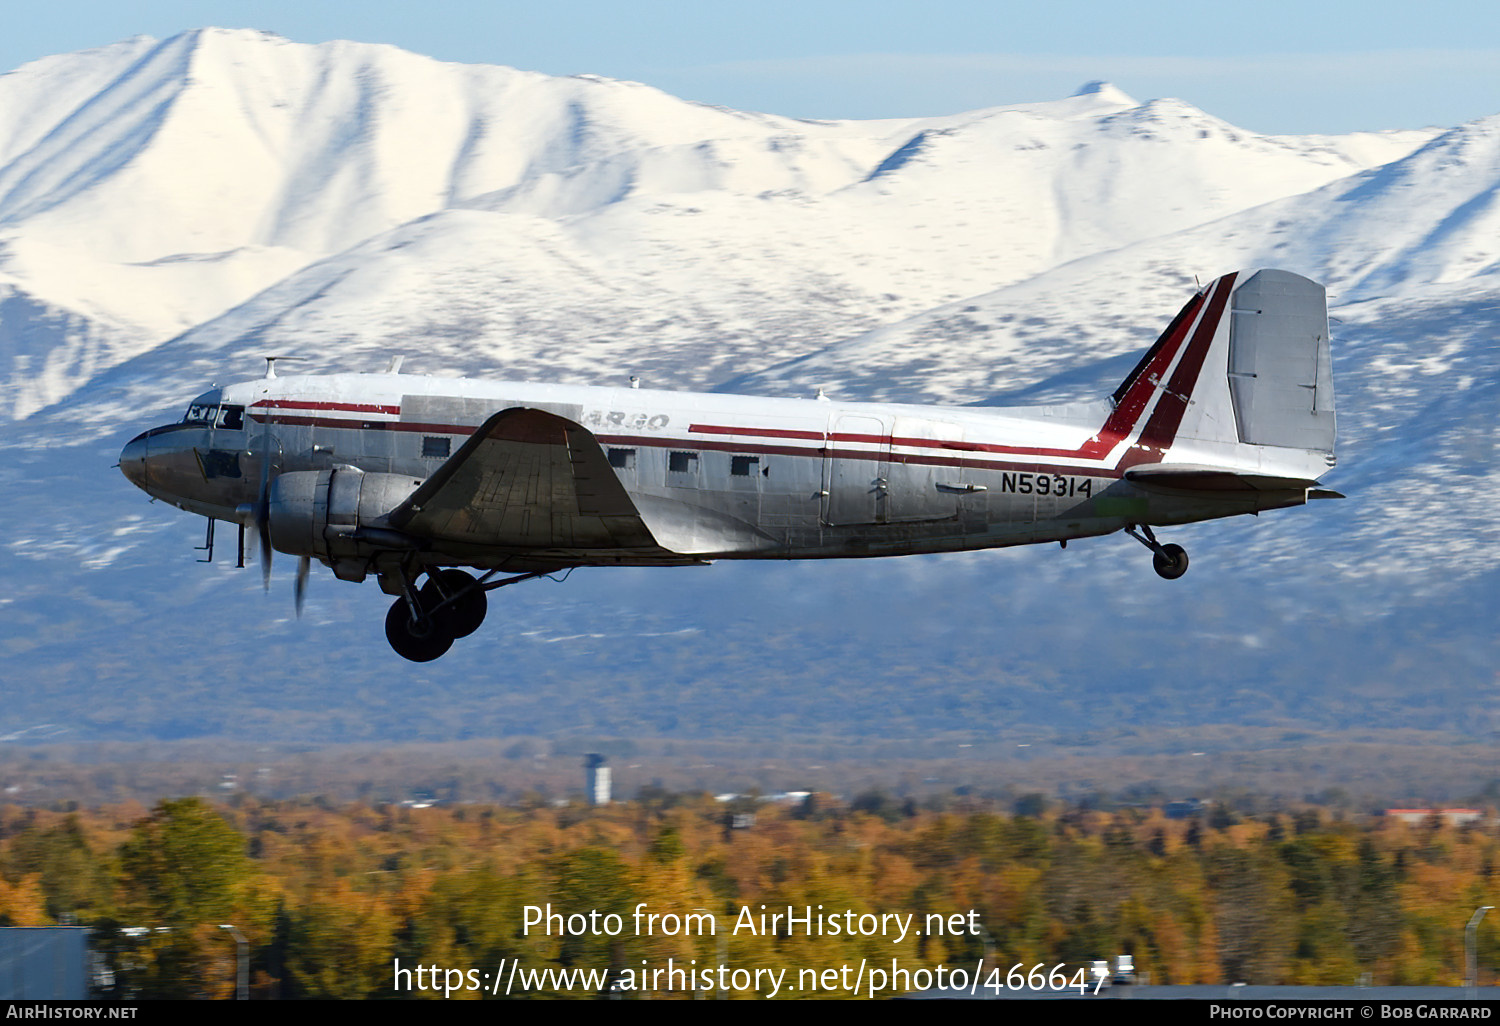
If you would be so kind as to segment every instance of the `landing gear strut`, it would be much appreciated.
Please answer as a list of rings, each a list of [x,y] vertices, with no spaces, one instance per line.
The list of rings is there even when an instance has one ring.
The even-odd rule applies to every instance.
[[[1158,575],[1167,580],[1176,580],[1185,574],[1189,565],[1189,556],[1181,546],[1174,544],[1163,545],[1158,542],[1150,527],[1146,525],[1140,525],[1141,534],[1136,531],[1134,525],[1127,525],[1124,530],[1153,552],[1153,568]]]

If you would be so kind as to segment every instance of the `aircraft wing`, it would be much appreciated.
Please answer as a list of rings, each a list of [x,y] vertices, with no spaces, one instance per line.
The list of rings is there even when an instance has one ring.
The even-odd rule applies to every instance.
[[[1125,478],[1134,483],[1183,491],[1204,492],[1239,492],[1254,491],[1269,492],[1306,491],[1308,498],[1344,498],[1340,493],[1319,487],[1317,481],[1249,473],[1240,470],[1183,464],[1152,464],[1136,466],[1125,471]]]
[[[648,529],[593,434],[576,422],[538,409],[512,408],[489,417],[454,455],[388,516],[391,525],[403,531],[440,541],[508,551],[550,551],[565,555],[612,550],[603,560],[694,562],[661,547]]]

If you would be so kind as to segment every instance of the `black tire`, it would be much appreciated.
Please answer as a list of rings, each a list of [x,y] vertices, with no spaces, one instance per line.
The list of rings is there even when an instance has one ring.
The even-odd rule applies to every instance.
[[[437,615],[447,622],[448,629],[454,638],[462,638],[474,633],[483,622],[487,613],[487,595],[483,589],[473,588],[459,600],[443,608]],[[447,569],[436,572],[443,592],[450,596],[469,588],[475,581],[470,575],[459,569]],[[419,600],[424,608],[433,608],[444,600],[433,580],[433,574],[429,572],[429,578],[420,591]]]
[[[435,660],[448,651],[454,642],[454,637],[440,618],[428,617],[413,622],[405,598],[398,598],[392,605],[386,618],[386,634],[391,647],[405,659],[415,662],[425,662]]]
[[[1167,544],[1162,547],[1161,551],[1154,554],[1153,559],[1153,566],[1157,574],[1166,580],[1176,580],[1185,574],[1189,565],[1189,556],[1181,546],[1174,544]]]

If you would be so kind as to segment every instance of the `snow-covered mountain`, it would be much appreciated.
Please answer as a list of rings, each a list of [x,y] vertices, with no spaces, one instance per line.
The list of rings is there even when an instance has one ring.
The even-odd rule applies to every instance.
[[[1246,713],[1229,687],[1179,715],[1330,723],[1297,672],[1327,674],[1327,645],[1353,645],[1371,659],[1426,607],[1451,611],[1440,654],[1407,640],[1448,675],[1429,700],[1439,724],[1493,659],[1493,617],[1475,603],[1496,597],[1495,423],[1500,411],[1500,116],[1444,130],[1275,138],[1244,131],[1174,98],[1143,103],[1098,82],[1070,97],[923,119],[819,123],[684,102],[641,84],[440,63],[387,47],[341,42],[310,47],[254,32],[210,29],[44,59],[0,77],[0,520],[5,521],[0,651],[48,687],[0,709],[0,734],[62,719],[79,737],[250,729],[241,715],[160,726],[173,680],[223,671],[216,654],[319,724],[338,708],[342,732],[377,736],[358,701],[301,683],[331,645],[354,671],[384,676],[380,595],[319,579],[306,621],[256,597],[259,575],[190,563],[197,523],[146,501],[110,468],[124,439],[175,411],[209,382],[258,376],[263,353],[299,355],[306,370],[373,369],[401,354],[409,371],[605,382],[640,374],[651,386],[958,403],[1099,395],[1120,378],[1201,279],[1255,264],[1285,267],[1327,283],[1333,308],[1341,467],[1328,479],[1349,501],[1190,529],[1193,574],[1161,591],[1134,542],[833,567],[719,567],[694,580],[624,571],[542,596],[508,593],[515,631],[491,640],[536,679],[597,682],[619,665],[609,640],[550,645],[555,623],[577,623],[580,636],[672,638],[702,630],[749,654],[769,622],[781,625],[776,667],[819,665],[830,635],[807,627],[832,617],[844,635],[840,666],[868,681],[932,664],[961,680],[1004,645],[1034,676],[985,687],[1041,687],[1049,642],[1119,654],[1110,679],[1126,691],[1162,674],[1161,652],[1173,650],[1184,694],[1215,665],[1279,680],[1287,656],[1285,688]],[[481,644],[398,676],[424,696],[494,669]],[[1074,653],[1057,671],[1054,711],[1118,722],[1122,705],[1076,703],[1098,665]],[[638,670],[677,694],[723,672],[720,662],[676,651]],[[1010,730],[1015,706],[961,698],[945,730]],[[103,715],[91,687],[141,692],[142,704]],[[542,724],[475,710],[469,720],[499,734]],[[1047,702],[1038,698],[1022,722],[1043,730]],[[720,695],[740,723],[762,715]],[[117,658],[146,637],[149,661]],[[624,721],[595,727],[615,734],[649,729]],[[588,705],[570,692],[549,713]],[[776,596],[797,592],[793,620]],[[1153,616],[1139,619],[1143,578]]]
[[[666,384],[701,387],[936,305],[1030,278],[1074,259],[1173,232],[1273,199],[1296,195],[1401,155],[1425,138],[1420,132],[1310,140],[1254,136],[1171,99],[1141,105],[1112,87],[1095,85],[1068,99],[917,120],[817,123],[690,104],[638,84],[439,63],[388,47],[337,42],[313,47],[245,31],[205,30],[38,61],[0,78],[0,362],[0,412],[20,418],[177,336],[222,367],[268,344],[303,351],[319,365],[359,366],[418,344],[428,368],[588,378],[634,370]]]

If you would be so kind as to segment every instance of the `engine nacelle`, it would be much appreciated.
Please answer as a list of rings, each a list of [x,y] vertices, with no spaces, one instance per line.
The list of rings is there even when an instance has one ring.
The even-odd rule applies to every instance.
[[[385,517],[411,495],[422,481],[406,475],[367,473],[354,467],[341,465],[327,470],[290,472],[279,475],[272,484],[268,496],[269,529],[273,547],[280,552],[316,558],[332,566],[339,578],[362,580],[370,555],[391,545],[376,545],[356,533],[368,536],[371,532],[390,531]]]

